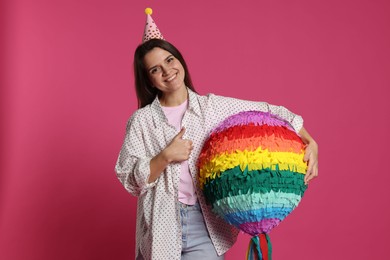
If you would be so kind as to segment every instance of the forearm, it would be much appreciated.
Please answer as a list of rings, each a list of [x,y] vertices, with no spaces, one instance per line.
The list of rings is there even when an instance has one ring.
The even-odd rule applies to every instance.
[[[306,144],[308,144],[312,142],[316,142],[314,140],[306,130],[303,126],[299,132],[300,137],[301,135],[302,141]]]
[[[306,130],[303,126],[299,132],[299,134],[301,138],[305,144],[315,143],[315,141]]]
[[[308,184],[310,180],[318,176],[318,145],[315,141],[306,130],[302,127],[299,133],[303,142],[306,144],[304,160],[306,162],[308,162],[308,168],[304,178],[305,184]]]

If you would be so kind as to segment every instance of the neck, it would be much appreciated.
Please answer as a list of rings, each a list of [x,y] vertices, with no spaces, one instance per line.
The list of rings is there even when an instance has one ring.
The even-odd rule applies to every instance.
[[[170,94],[165,93],[161,96],[159,100],[161,105],[163,106],[170,107],[177,106],[181,104],[186,100],[188,96],[188,92],[186,86],[185,88],[181,88],[183,89],[174,93],[168,93]]]

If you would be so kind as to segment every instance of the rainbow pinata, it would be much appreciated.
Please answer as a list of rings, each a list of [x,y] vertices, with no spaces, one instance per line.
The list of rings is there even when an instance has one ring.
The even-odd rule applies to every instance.
[[[255,111],[246,111],[231,116],[225,120],[214,129],[205,143],[199,157],[198,163],[199,171],[199,182],[207,200],[212,206],[213,211],[229,223],[252,236],[247,254],[247,259],[271,259],[272,248],[268,234],[276,226],[298,205],[307,187],[304,183],[304,175],[307,169],[307,164],[303,161],[305,146],[301,139],[288,122],[270,113]]]

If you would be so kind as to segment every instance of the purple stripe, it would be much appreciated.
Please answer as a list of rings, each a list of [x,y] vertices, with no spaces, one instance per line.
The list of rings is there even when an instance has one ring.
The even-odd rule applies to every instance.
[[[264,219],[259,222],[250,222],[244,223],[240,225],[239,229],[246,233],[251,235],[252,236],[256,236],[260,234],[261,233],[266,233],[268,234],[274,227],[278,226],[281,221],[281,220],[276,218],[273,218],[269,219]]]
[[[254,111],[245,111],[231,116],[227,118],[214,129],[213,132],[220,132],[228,128],[235,126],[246,125],[250,123],[257,125],[281,126],[286,126],[289,130],[294,131],[291,125],[283,119],[279,117],[268,112]]]

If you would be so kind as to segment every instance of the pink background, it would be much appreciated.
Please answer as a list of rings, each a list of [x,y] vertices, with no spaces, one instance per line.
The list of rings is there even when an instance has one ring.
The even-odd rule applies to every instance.
[[[144,8],[150,5],[154,10],[153,17],[166,38],[181,50],[187,61],[198,92],[204,94],[211,92],[222,95],[283,105],[304,117],[306,127],[320,145],[320,177],[312,183],[301,204],[271,235],[275,260],[284,259],[388,259],[390,235],[390,177],[386,150],[389,146],[390,28],[390,5],[388,0],[309,0],[217,1],[41,0],[9,0],[0,3],[1,40],[0,139],[0,259],[8,260],[75,259],[134,259],[136,198],[130,196],[116,179],[114,167],[123,138],[127,119],[137,107],[133,86],[132,63],[134,50],[140,42],[145,21]],[[243,234],[225,259],[244,259],[249,237]]]

